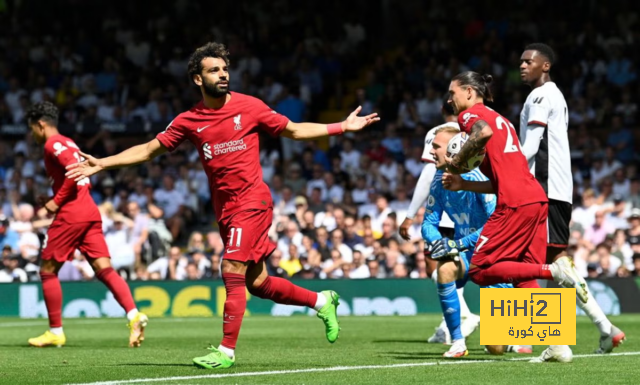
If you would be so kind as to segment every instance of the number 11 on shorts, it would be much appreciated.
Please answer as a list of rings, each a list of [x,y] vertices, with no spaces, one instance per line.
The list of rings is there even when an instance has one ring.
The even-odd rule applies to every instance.
[[[242,233],[242,228],[231,228],[229,238],[228,247],[233,247],[234,245],[234,239],[235,241],[235,247],[240,247],[241,243]]]

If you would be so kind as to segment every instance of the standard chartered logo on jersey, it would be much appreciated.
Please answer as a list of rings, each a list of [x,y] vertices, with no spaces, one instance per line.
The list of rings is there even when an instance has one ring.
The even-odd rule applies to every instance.
[[[246,150],[247,146],[244,142],[244,137],[243,139],[231,141],[219,144],[215,144],[213,147],[213,155],[220,155],[238,151]]]

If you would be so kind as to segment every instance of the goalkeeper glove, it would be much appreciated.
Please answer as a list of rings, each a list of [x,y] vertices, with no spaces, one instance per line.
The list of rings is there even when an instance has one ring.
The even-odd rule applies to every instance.
[[[436,241],[432,244],[431,251],[431,258],[437,260],[442,259],[446,257],[451,257],[456,256],[467,249],[461,240],[456,241],[447,238],[443,238]]]

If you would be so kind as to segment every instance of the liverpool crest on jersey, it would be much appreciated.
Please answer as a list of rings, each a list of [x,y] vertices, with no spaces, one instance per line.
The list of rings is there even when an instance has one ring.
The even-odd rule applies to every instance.
[[[240,130],[242,129],[241,120],[241,114],[238,114],[237,116],[233,118],[234,124],[235,124],[234,129],[235,130]]]

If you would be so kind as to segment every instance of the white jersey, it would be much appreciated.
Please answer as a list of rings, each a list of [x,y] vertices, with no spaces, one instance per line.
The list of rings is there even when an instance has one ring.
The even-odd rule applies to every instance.
[[[437,130],[443,127],[453,127],[459,130],[459,126],[457,122],[448,122],[441,125],[435,127],[428,131],[425,138],[425,144],[422,156],[422,161],[436,164],[434,159],[430,152],[432,148],[432,144],[436,134]],[[445,212],[443,212],[441,218],[440,227],[450,228],[454,228],[455,226],[453,222]],[[433,174],[429,180],[433,180],[437,170],[433,166]]]
[[[573,187],[573,177],[571,167],[570,151],[568,137],[568,113],[567,104],[563,95],[554,82],[548,82],[534,89],[527,98],[520,116],[520,142],[523,143],[527,140],[528,124],[537,124],[545,127],[538,151],[529,164],[531,171],[542,186],[549,199],[572,203]]]
[[[427,162],[435,163],[434,159],[430,152],[432,148],[432,144],[436,134],[437,130],[443,127],[453,127],[459,130],[459,126],[457,122],[448,122],[441,125],[435,127],[428,131],[425,138],[425,143],[423,152],[422,157],[422,161]]]

